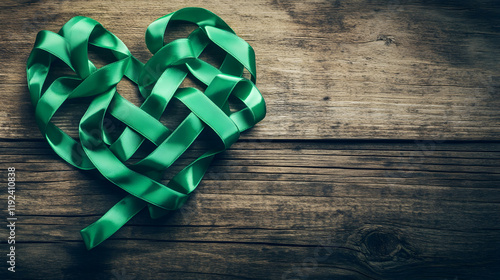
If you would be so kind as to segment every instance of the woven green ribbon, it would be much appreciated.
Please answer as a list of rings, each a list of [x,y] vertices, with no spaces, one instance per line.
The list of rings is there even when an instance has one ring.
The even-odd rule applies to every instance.
[[[190,194],[198,185],[215,155],[230,147],[239,137],[240,133],[250,128],[264,118],[266,109],[264,100],[255,85],[256,77],[255,54],[250,45],[242,39],[221,19],[210,11],[200,8],[185,8],[160,18],[148,26],[146,33],[146,44],[153,56],[145,65],[133,56],[123,42],[93,19],[79,16],[72,18],[56,33],[44,30],[38,33],[34,47],[27,61],[27,78],[32,103],[35,108],[36,120],[41,131],[54,151],[67,162],[83,170],[97,169],[106,179],[126,191],[128,195],[116,204],[98,220],[80,232],[88,250],[95,247],[112,235],[143,208],[147,206],[152,218],[157,218],[182,206]],[[66,100],[91,96],[91,101],[79,124],[79,140],[74,139],[51,122],[52,117]],[[162,175],[192,144],[205,129],[214,131],[211,148],[180,171],[166,185],[160,182]],[[173,131],[159,121],[169,102],[174,99],[182,102],[191,112]],[[198,26],[187,38],[177,39],[165,45],[164,37],[168,24],[174,21],[192,22]],[[117,93],[116,85],[124,76],[137,85],[144,100],[139,108]],[[100,68],[95,67],[88,57],[89,44],[99,48],[110,50],[114,61]],[[226,53],[222,64],[218,69],[198,57],[212,43]],[[106,129],[104,123],[105,117],[110,115],[126,125],[119,137],[113,137]],[[75,73],[57,77],[50,82],[48,78],[51,66],[58,59]],[[127,162],[144,143],[153,142],[155,149],[141,160],[131,164]],[[204,92],[192,87],[179,87],[189,73],[206,86]],[[229,100],[239,103],[241,110],[235,111],[229,109]],[[242,77],[244,68],[251,74],[251,81]]]

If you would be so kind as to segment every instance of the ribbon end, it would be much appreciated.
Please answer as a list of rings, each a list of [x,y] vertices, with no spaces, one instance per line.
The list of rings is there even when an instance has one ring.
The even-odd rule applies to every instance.
[[[92,239],[90,235],[86,230],[86,228],[79,231],[81,235],[87,250],[89,251],[95,247],[97,245],[93,244]]]

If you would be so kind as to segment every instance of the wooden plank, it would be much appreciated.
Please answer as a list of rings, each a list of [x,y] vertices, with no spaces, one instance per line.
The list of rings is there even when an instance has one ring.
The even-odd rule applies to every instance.
[[[500,168],[499,84],[500,4],[495,0],[449,1],[401,0],[395,1],[350,0],[338,1],[218,1],[212,3],[182,0],[170,3],[149,0],[113,2],[109,1],[5,1],[0,2],[0,88],[4,101],[0,117],[0,171],[5,182],[7,166],[17,168],[17,272],[14,279],[388,279],[500,279],[500,245]],[[199,188],[183,208],[160,220],[152,220],[143,211],[106,242],[91,251],[86,251],[78,231],[96,220],[126,194],[104,180],[94,171],[80,171],[66,164],[52,152],[36,127],[26,87],[24,65],[38,31],[44,29],[56,31],[73,16],[82,15],[93,17],[123,40],[140,60],[146,61],[150,56],[143,42],[144,29],[154,19],[186,6],[203,6],[221,15],[237,33],[254,47],[257,53],[258,85],[268,102],[268,117],[228,151],[217,158]],[[85,112],[81,104],[71,103],[55,116],[54,122],[76,138],[79,117]],[[135,104],[141,102],[134,87],[125,80],[117,89]],[[165,181],[202,150],[197,146],[165,175]],[[173,127],[186,111],[174,107],[164,124]],[[174,25],[174,37],[190,29]],[[91,59],[101,65],[106,58],[92,53]],[[0,279],[12,279],[13,275],[1,268]],[[7,195],[0,195],[0,205],[7,205]],[[217,59],[209,53],[206,59],[215,64]],[[5,240],[0,240],[2,251],[8,247]],[[2,237],[8,234],[6,227],[0,227]]]
[[[461,1],[369,1],[218,1],[213,3],[185,1],[162,3],[150,0],[121,2],[85,1],[18,1],[8,0],[0,2],[0,53],[1,65],[0,90],[6,102],[0,115],[0,138],[7,139],[27,138],[40,140],[41,136],[36,127],[25,83],[25,63],[35,38],[36,32],[42,29],[56,31],[73,16],[81,15],[93,17],[123,40],[138,58],[145,61],[150,57],[143,42],[144,30],[154,19],[185,6],[203,6],[219,14],[246,40],[256,49],[259,75],[258,84],[268,103],[268,116],[260,125],[242,137],[249,139],[425,139],[498,140],[500,135],[500,121],[498,92],[500,81],[500,57],[498,47],[500,40],[498,2],[491,0]],[[71,134],[76,135],[78,116],[71,117],[68,110],[56,118],[56,123]],[[136,90],[124,84],[118,89],[128,98],[139,104]]]
[[[90,252],[86,252],[79,235],[79,230],[94,221],[125,194],[90,171],[80,171],[62,162],[43,141],[1,141],[0,146],[0,169],[5,180],[7,166],[15,166],[17,171],[18,231],[18,278],[27,279],[109,279],[123,273],[132,279],[453,279],[495,279],[499,278],[500,220],[500,143],[439,143],[434,141],[378,142],[359,141],[343,142],[269,142],[241,141],[217,158],[197,191],[182,209],[165,218],[152,221],[144,211],[133,219],[112,238]],[[6,205],[6,197],[1,195],[0,205]],[[186,164],[190,158],[186,156],[181,163]]]

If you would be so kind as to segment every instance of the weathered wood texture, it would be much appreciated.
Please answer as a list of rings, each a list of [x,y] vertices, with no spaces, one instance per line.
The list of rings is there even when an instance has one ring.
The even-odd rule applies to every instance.
[[[121,1],[6,1],[0,2],[0,94],[4,101],[0,115],[0,179],[6,182],[6,167],[16,166],[18,183],[17,273],[7,273],[6,257],[0,257],[0,279],[416,279],[500,279],[500,70],[500,4],[493,0],[473,1],[374,1],[370,0],[300,1]],[[199,188],[183,209],[161,219],[152,221],[144,212],[134,218],[112,238],[93,250],[86,252],[78,231],[96,220],[125,194],[93,172],[84,172],[71,167],[55,155],[37,129],[26,86],[25,63],[37,33],[41,29],[56,31],[74,15],[93,17],[124,41],[134,55],[143,61],[151,57],[144,44],[143,34],[148,24],[155,19],[185,6],[201,6],[216,12],[243,38],[251,43],[257,54],[258,84],[268,104],[268,115],[262,123],[242,136],[242,140],[216,159]],[[77,104],[71,104],[55,117],[55,122],[72,135],[77,135]],[[119,91],[137,105],[141,102],[134,88],[125,82],[119,84]],[[7,208],[5,191],[0,197],[0,208]],[[0,254],[7,253],[6,239],[2,237]],[[181,166],[193,158],[189,155],[179,161]],[[0,226],[1,237],[7,234],[5,226]]]
[[[498,88],[500,84],[499,65],[500,15],[494,1],[446,1],[440,4],[429,3],[435,1],[313,1],[232,1],[208,3],[204,1],[123,1],[119,4],[111,1],[1,1],[2,27],[0,31],[1,68],[0,88],[6,99],[10,100],[0,118],[0,131],[3,138],[40,138],[34,122],[26,90],[24,64],[37,32],[42,29],[56,31],[70,18],[77,15],[86,15],[96,19],[125,42],[133,54],[145,62],[150,56],[144,44],[145,27],[154,19],[184,6],[202,6],[220,14],[240,36],[252,44],[257,54],[258,84],[267,99],[270,113],[263,124],[244,136],[250,138],[287,139],[403,139],[426,138],[496,140],[500,137]],[[62,122],[62,127],[70,131],[75,131],[75,123]],[[128,96],[137,95],[133,90]]]
[[[79,230],[96,219],[124,195],[97,176],[79,171],[62,162],[44,142],[2,142],[2,170],[11,165],[17,167],[19,202],[19,274],[28,279],[87,279],[97,277],[109,279],[113,269],[125,268],[127,273],[141,279],[281,279],[284,274],[293,279],[302,273],[305,279],[457,279],[497,279],[500,257],[498,253],[500,189],[496,185],[500,180],[500,144],[476,144],[472,151],[469,144],[436,144],[432,142],[399,144],[341,143],[239,143],[216,160],[199,189],[182,210],[164,219],[152,221],[145,213],[135,218],[107,242],[87,253],[79,237]]]

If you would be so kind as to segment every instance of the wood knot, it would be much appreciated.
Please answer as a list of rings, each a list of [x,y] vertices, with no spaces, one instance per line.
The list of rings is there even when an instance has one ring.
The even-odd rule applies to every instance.
[[[395,36],[389,35],[387,35],[381,34],[377,36],[377,41],[384,41],[386,46],[388,46],[392,44],[398,45],[398,41],[397,43]]]
[[[416,248],[407,242],[405,236],[401,230],[393,227],[371,226],[367,226],[361,228],[349,237],[348,246],[358,251],[359,251],[358,255],[359,260],[370,265],[371,268],[375,271],[382,271],[385,267],[397,264],[412,262],[417,258],[417,252]]]
[[[367,253],[371,256],[371,259],[376,260],[384,260],[389,259],[393,257],[400,251],[402,247],[399,239],[395,234],[387,232],[375,231],[367,234],[363,240],[363,244],[365,248]]]

